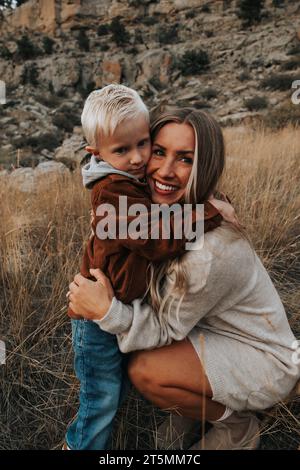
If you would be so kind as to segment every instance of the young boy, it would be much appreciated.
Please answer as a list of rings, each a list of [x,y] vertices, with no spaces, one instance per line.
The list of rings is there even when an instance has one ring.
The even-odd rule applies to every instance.
[[[92,92],[87,99],[82,114],[82,125],[88,144],[87,150],[93,154],[90,163],[84,166],[82,170],[84,186],[92,189],[91,198],[94,217],[92,223],[93,235],[87,243],[81,267],[81,275],[93,279],[89,272],[91,268],[100,268],[110,278],[116,297],[124,303],[130,303],[133,299],[144,296],[147,289],[147,268],[150,261],[161,261],[176,257],[184,252],[186,238],[154,239],[149,238],[123,239],[113,236],[104,240],[97,237],[97,224],[103,220],[104,214],[97,214],[97,208],[103,204],[110,204],[115,210],[117,222],[117,231],[122,222],[127,227],[135,217],[127,216],[124,220],[119,212],[119,196],[127,196],[127,207],[134,203],[143,204],[149,212],[151,208],[151,195],[145,180],[145,169],[151,153],[151,145],[149,127],[149,113],[144,103],[135,91],[122,85],[109,85],[100,90]],[[68,429],[66,435],[66,444],[68,449],[107,449],[113,421],[124,392],[122,388],[127,374],[123,363],[125,356],[119,350],[116,337],[101,330],[96,323],[84,320],[72,320],[73,345],[75,354],[75,370],[80,383],[80,404],[77,416]],[[218,210],[208,203],[205,207],[204,231],[207,231],[221,224],[222,217]],[[150,227],[146,225],[146,232],[150,234]],[[69,316],[76,317],[69,309]]]

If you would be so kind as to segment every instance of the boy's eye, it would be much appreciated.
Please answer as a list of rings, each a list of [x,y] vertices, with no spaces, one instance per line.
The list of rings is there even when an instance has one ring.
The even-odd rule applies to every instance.
[[[117,149],[115,149],[114,153],[121,154],[122,154],[126,153],[127,149],[125,147],[121,147]]]
[[[148,139],[145,139],[141,141],[138,143],[138,146],[142,147],[146,145],[149,141]]]

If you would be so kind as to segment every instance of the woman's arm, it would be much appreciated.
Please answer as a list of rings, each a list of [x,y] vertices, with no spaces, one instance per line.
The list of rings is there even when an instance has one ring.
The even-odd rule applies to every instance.
[[[95,321],[101,329],[117,336],[120,350],[125,353],[135,350],[156,348],[169,344],[174,340],[178,341],[186,337],[188,333],[199,320],[200,314],[193,308],[188,308],[187,303],[194,303],[189,295],[189,301],[187,299],[182,303],[180,311],[180,321],[175,317],[173,309],[168,317],[164,315],[159,318],[150,305],[142,303],[142,299],[136,299],[128,306],[115,298],[109,279],[98,269],[96,270],[91,270],[91,274],[97,279],[97,282],[91,281],[78,274],[74,277],[74,282],[70,284],[70,307],[74,313],[79,312],[86,319]]]
[[[126,305],[114,298],[112,290],[108,293],[109,280],[101,273],[96,270],[92,273],[99,281],[94,283],[83,278],[79,280],[82,286],[77,286],[75,303],[72,309],[75,313],[80,312],[87,318],[96,320],[101,329],[117,336],[120,350],[125,353],[136,350],[157,348],[185,338],[202,317],[210,314],[214,315],[229,308],[239,300],[245,287],[252,275],[253,258],[251,250],[246,241],[241,239],[229,245],[229,250],[219,246],[219,256],[213,251],[204,248],[190,255],[187,265],[189,276],[189,288],[180,306],[179,314],[175,311],[179,301],[176,298],[169,313],[165,313],[159,317],[148,304],[142,304],[141,298],[134,300],[131,305]],[[89,304],[89,311],[84,307]]]

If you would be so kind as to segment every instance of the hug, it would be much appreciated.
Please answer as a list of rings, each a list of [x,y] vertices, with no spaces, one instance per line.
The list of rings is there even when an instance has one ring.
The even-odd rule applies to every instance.
[[[92,158],[82,169],[83,185],[91,191],[92,219],[92,234],[87,242],[80,270],[69,287],[69,315],[72,319],[72,330],[76,374],[80,382],[79,412],[68,428],[64,449],[109,449],[113,420],[131,385],[156,406],[174,414],[173,424],[181,437],[206,420],[212,425],[206,434],[187,446],[191,449],[257,449],[260,441],[260,425],[255,412],[269,408],[287,397],[300,378],[300,365],[293,358],[293,344],[296,339],[291,329],[281,300],[266,270],[254,249],[245,229],[238,221],[233,208],[224,195],[220,198],[221,180],[225,166],[225,146],[221,127],[210,114],[191,108],[168,109],[150,119],[148,109],[135,91],[122,85],[110,85],[89,94],[82,115],[82,125]],[[176,239],[172,230],[169,238],[103,239],[97,238],[96,227],[105,215],[96,213],[100,204],[111,204],[115,209],[116,224],[129,224],[134,219],[119,212],[119,199],[125,195],[129,204],[143,204],[150,212],[152,203],[169,205],[204,204],[203,233],[198,249],[186,251],[186,238]],[[174,442],[168,441],[168,423],[163,423],[158,431],[158,446],[163,449],[173,448]],[[183,449],[182,440],[174,445]],[[152,229],[146,224],[146,233]]]

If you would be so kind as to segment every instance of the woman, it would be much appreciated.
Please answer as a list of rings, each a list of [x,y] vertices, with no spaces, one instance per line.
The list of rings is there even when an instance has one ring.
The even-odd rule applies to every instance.
[[[151,306],[136,298],[131,305],[124,305],[115,298],[108,279],[100,271],[92,272],[99,282],[88,281],[78,274],[70,285],[70,306],[73,311],[97,322],[100,328],[117,336],[120,349],[125,353],[136,351],[131,354],[128,366],[129,377],[138,390],[159,408],[168,409],[194,420],[205,419],[213,424],[205,437],[205,449],[225,449],[256,448],[259,443],[259,429],[257,417],[248,410],[264,410],[287,396],[299,378],[299,366],[292,361],[294,336],[291,330],[281,301],[265,269],[243,233],[224,221],[221,226],[205,234],[203,247],[186,253],[180,259],[153,267],[150,285]],[[212,117],[201,111],[186,108],[161,115],[152,124],[153,151],[147,169],[147,176],[154,203],[172,204],[179,201],[203,203],[216,188],[224,168],[224,142],[220,127]],[[202,449],[204,444],[201,439],[192,449]]]

